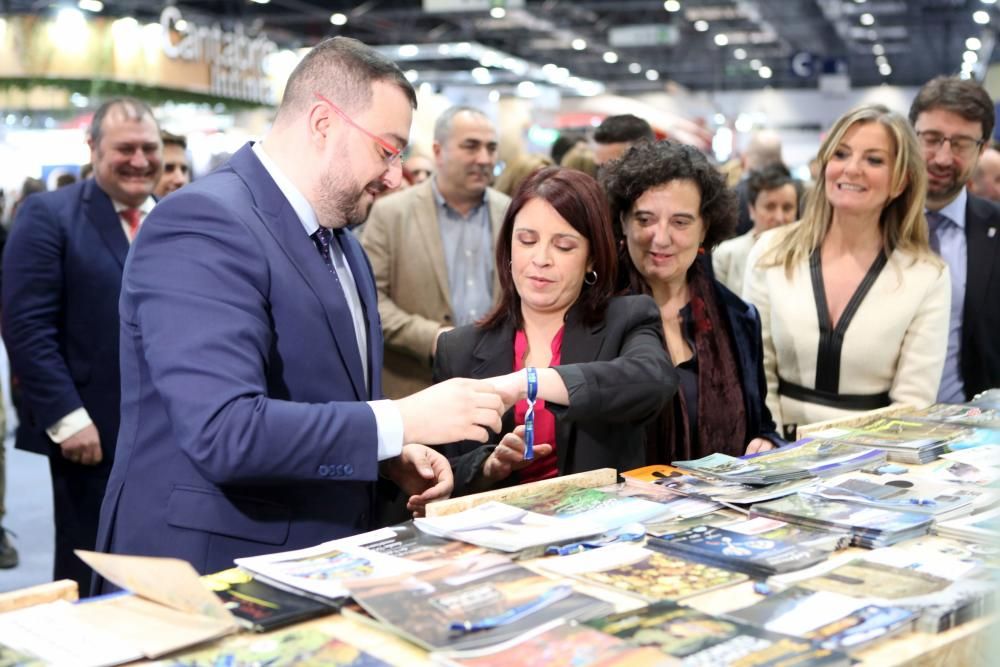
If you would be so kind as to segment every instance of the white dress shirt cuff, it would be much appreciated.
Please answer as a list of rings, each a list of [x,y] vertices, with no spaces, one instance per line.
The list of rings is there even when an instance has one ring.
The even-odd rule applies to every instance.
[[[58,444],[62,443],[86,427],[92,425],[93,422],[85,408],[81,407],[73,411],[45,430],[52,441]],[[402,432],[402,425],[400,425],[400,432]]]
[[[392,400],[380,400],[367,402],[374,414],[377,423],[378,443],[378,460],[382,461],[399,456],[402,450],[404,429],[401,415],[397,407]]]

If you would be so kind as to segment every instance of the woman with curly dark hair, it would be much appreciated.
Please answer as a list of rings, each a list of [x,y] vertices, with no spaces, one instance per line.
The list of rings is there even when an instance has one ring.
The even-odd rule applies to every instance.
[[[760,320],[755,309],[715,280],[707,252],[732,234],[737,220],[736,199],[721,176],[698,149],[672,141],[638,144],[604,170],[603,182],[615,224],[620,225],[620,285],[634,293],[651,295],[659,308],[669,354],[681,377],[680,390],[652,427],[647,439],[650,463],[695,458],[715,452],[737,455],[767,450],[782,444],[765,403],[766,385],[763,370]]]

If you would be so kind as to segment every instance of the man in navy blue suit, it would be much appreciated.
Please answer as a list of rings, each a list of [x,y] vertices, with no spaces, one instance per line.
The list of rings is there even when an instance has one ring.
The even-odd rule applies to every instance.
[[[361,247],[346,228],[363,222],[377,194],[401,181],[400,153],[406,145],[417,97],[397,66],[358,41],[335,37],[314,47],[291,74],[272,128],[262,143],[244,146],[221,168],[164,199],[149,218],[126,263],[121,296],[122,419],[117,453],[102,510],[98,547],[109,552],[184,558],[202,573],[229,567],[236,557],[304,547],[371,528],[374,484],[380,474],[397,482],[410,497],[411,509],[450,492],[453,480],[446,459],[422,444],[443,444],[471,436],[485,442],[487,428],[499,429],[504,405],[489,384],[470,380],[441,384],[397,401],[381,400],[382,343],[373,274]]]
[[[27,198],[19,208],[4,255],[2,296],[3,334],[14,374],[19,378],[22,397],[16,447],[48,455],[52,477],[56,539],[54,577],[75,579],[85,594],[90,584],[90,569],[72,553],[75,548],[94,548],[99,514],[118,436],[120,392],[118,335],[119,331],[118,302],[123,268],[131,239],[154,203],[151,194],[161,172],[161,144],[158,126],[147,104],[134,99],[118,97],[96,110],[88,136],[95,176],[71,186]]]

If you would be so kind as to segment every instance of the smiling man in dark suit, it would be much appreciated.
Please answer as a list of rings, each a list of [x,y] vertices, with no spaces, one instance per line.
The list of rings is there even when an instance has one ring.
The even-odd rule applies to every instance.
[[[22,404],[16,447],[48,455],[52,477],[56,538],[54,577],[75,579],[85,595],[90,583],[90,569],[73,554],[73,549],[94,547],[100,508],[114,455],[118,433],[120,393],[118,333],[118,303],[123,267],[132,237],[155,202],[150,195],[160,175],[162,146],[156,120],[147,104],[127,97],[108,101],[95,112],[88,138],[95,177],[52,192],[35,194],[20,205],[4,255],[2,296],[3,332],[13,372],[20,381]]]
[[[120,307],[123,397],[118,452],[103,505],[98,547],[108,552],[184,558],[202,573],[230,567],[234,558],[309,546],[371,528],[375,481],[381,474],[398,483],[410,497],[411,509],[450,492],[453,480],[446,459],[422,444],[446,443],[469,437],[486,441],[486,428],[499,429],[503,403],[490,384],[468,380],[439,385],[397,401],[381,400],[382,341],[373,274],[359,243],[344,228],[363,223],[377,194],[401,181],[400,153],[408,140],[416,93],[394,63],[355,40],[337,37],[315,45],[291,74],[272,128],[262,143],[244,146],[223,166],[162,200],[133,248],[125,269]]]
[[[938,399],[945,402],[961,402],[988,388],[1000,386],[1000,298],[1000,207],[990,201],[969,194],[966,185],[993,133],[996,113],[989,95],[977,82],[951,77],[937,77],[923,86],[911,105],[909,116],[919,138],[927,168],[928,179],[927,212],[931,243],[948,265],[951,274],[952,298],[948,348]]]

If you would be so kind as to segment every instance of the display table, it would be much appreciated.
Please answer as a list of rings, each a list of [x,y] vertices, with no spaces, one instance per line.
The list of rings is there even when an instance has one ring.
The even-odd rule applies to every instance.
[[[940,634],[906,633],[883,641],[853,655],[864,665],[874,667],[916,666],[985,667],[997,664],[989,658],[991,645],[996,648],[1000,624],[995,616],[972,621]],[[337,614],[303,623],[293,627],[315,629],[363,650],[391,664],[410,667],[432,664],[423,650],[387,631],[349,616]],[[614,470],[603,470],[584,473],[437,503],[429,506],[429,514],[442,514],[458,511],[487,500],[508,498],[547,487],[566,485],[589,487],[603,486],[615,480]],[[754,591],[752,582],[746,582],[685,599],[684,604],[710,614],[720,614],[755,603],[763,597]],[[0,611],[57,599],[74,599],[75,592],[69,582],[57,582],[0,596]],[[641,600],[598,587],[574,584],[581,591],[614,603],[616,611],[627,611],[645,606]],[[255,642],[268,636],[245,633],[218,641],[218,646],[235,646],[247,642]],[[865,553],[865,549],[851,548],[847,552]]]

